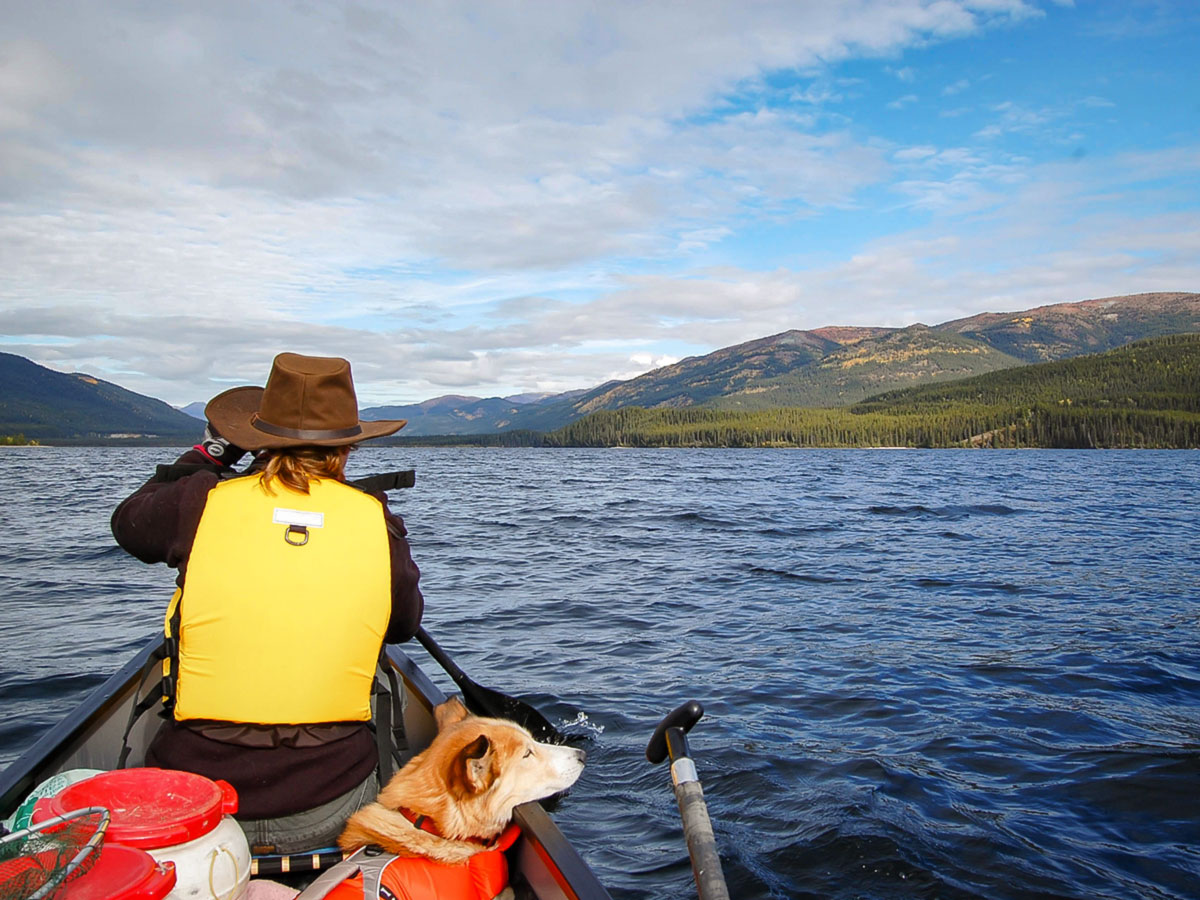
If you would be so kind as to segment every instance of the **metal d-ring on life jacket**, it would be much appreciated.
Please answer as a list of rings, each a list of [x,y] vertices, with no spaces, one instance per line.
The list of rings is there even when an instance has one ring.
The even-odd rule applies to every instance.
[[[400,857],[363,848],[325,872],[298,896],[297,900],[378,900],[389,897],[399,900],[430,900],[434,898],[453,898],[457,900],[492,900],[509,885],[508,863],[504,853],[521,836],[519,827],[512,823],[492,845],[469,857],[465,863],[450,864],[419,857]]]
[[[177,671],[170,673],[170,659],[164,661],[164,671],[174,676],[174,718],[266,724],[302,724],[369,720],[375,669],[391,609],[390,544],[381,502],[374,497],[333,479],[313,479],[307,496],[273,480],[269,491],[257,476],[222,481],[209,492],[188,562],[184,586],[176,592],[167,611],[165,630],[169,642],[178,635]],[[273,685],[288,685],[287,691],[271,690]]]

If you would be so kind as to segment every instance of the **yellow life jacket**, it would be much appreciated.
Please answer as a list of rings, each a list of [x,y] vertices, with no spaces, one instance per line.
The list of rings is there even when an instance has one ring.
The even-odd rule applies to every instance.
[[[178,667],[175,676],[175,718],[267,724],[300,724],[370,720],[370,691],[391,608],[390,550],[382,505],[376,498],[332,479],[314,479],[306,496],[273,480],[270,494],[258,477],[239,477],[221,483],[209,493],[190,554],[183,588],[176,591],[166,615],[166,637],[172,638],[172,618],[178,607]]]

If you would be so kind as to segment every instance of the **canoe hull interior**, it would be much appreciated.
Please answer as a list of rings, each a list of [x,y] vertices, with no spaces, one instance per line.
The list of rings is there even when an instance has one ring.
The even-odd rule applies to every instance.
[[[0,818],[9,816],[32,790],[55,774],[76,768],[117,769],[130,716],[138,700],[161,695],[160,664],[155,660],[162,642],[155,638],[88,697],[0,775]],[[518,807],[515,816],[523,835],[509,856],[512,875],[529,887],[528,895],[543,900],[610,900],[609,895],[540,805],[532,803]],[[402,650],[389,645],[386,660],[405,689],[404,717],[405,735],[413,753],[427,745],[437,730],[432,709],[447,697]],[[145,751],[159,723],[159,705],[155,704],[130,726],[126,767],[143,765]],[[380,673],[380,685],[389,683]]]

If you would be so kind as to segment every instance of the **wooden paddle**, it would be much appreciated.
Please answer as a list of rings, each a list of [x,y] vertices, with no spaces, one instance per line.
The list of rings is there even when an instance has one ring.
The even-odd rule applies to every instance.
[[[507,719],[523,726],[539,741],[553,743],[563,743],[565,739],[558,730],[533,707],[515,698],[478,684],[470,679],[421,626],[416,633],[418,641],[449,675],[462,691],[465,703],[470,710],[478,715]]]
[[[711,823],[694,763],[691,758],[686,735],[703,715],[703,708],[698,701],[692,700],[674,709],[657,726],[647,746],[646,755],[649,762],[656,765],[670,755],[672,781],[683,824],[684,833],[700,900],[729,900],[730,896],[724,877]]]

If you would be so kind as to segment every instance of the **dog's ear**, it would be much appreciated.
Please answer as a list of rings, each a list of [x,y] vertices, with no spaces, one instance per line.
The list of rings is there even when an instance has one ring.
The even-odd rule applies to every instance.
[[[435,718],[439,732],[440,731],[468,717],[469,712],[463,703],[455,696],[435,708]]]
[[[490,787],[494,779],[493,766],[494,756],[492,743],[485,734],[480,734],[476,739],[462,749],[458,755],[456,768],[469,793],[480,793]]]

